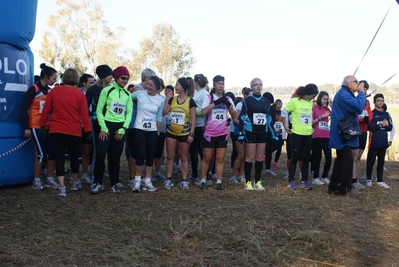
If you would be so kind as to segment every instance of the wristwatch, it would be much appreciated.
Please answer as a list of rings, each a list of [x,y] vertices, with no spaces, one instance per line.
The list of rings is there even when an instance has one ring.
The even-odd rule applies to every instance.
[[[190,137],[194,137],[195,135],[195,133],[190,133]]]

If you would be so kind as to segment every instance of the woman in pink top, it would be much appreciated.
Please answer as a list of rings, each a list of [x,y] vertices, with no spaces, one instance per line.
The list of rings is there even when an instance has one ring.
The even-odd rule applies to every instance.
[[[229,113],[233,119],[236,119],[236,113],[233,101],[229,97],[224,95],[224,77],[218,75],[213,78],[213,88],[211,93],[208,97],[209,105],[201,110],[202,114],[206,115],[205,124],[205,129],[202,142],[203,148],[203,158],[201,164],[201,189],[207,189],[206,184],[206,174],[208,167],[213,155],[214,150],[216,150],[215,155],[217,179],[216,190],[223,190],[222,183],[221,185],[222,179],[224,163],[224,157],[225,157],[228,139],[228,132],[227,113]]]
[[[330,103],[329,94],[325,91],[321,91],[318,96],[316,102],[317,104],[313,106],[312,110],[313,122],[313,128],[314,128],[312,144],[312,164],[314,172],[314,179],[312,183],[318,185],[329,184],[329,180],[328,175],[331,165],[332,159],[331,149],[329,147],[329,140],[330,132],[329,123],[331,111],[329,107]],[[323,150],[325,158],[325,162],[322,175],[320,178],[319,173],[321,159],[321,154]]]

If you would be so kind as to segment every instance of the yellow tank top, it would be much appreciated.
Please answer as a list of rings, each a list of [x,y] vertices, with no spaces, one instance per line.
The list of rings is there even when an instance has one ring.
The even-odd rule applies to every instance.
[[[167,128],[167,132],[174,135],[179,136],[185,136],[190,134],[191,123],[190,112],[190,102],[191,98],[187,97],[185,101],[181,105],[177,101],[177,97],[173,97],[170,110],[168,127]]]

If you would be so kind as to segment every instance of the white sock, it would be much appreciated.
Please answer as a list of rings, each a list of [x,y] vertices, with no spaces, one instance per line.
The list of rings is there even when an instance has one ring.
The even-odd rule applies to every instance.
[[[137,182],[141,182],[141,176],[135,176],[135,181]]]
[[[146,184],[151,182],[151,179],[149,178],[144,178],[145,185]]]
[[[221,182],[223,181],[218,179],[216,183],[219,184],[223,183]]]

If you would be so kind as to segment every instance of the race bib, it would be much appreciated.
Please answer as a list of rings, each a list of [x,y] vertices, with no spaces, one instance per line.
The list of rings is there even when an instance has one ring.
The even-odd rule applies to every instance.
[[[310,114],[300,114],[300,124],[307,124],[311,125],[312,123],[312,115]]]
[[[275,122],[274,127],[274,131],[275,129],[276,134],[281,134],[282,132],[283,125],[282,122],[278,121],[280,122]]]
[[[156,125],[155,119],[153,118],[146,118],[142,123],[142,128],[147,129],[151,129],[155,127]]]
[[[212,109],[212,121],[222,121],[226,120],[226,118],[227,114],[225,109]]]
[[[318,124],[320,130],[329,130],[329,126],[327,121],[320,121]]]
[[[254,113],[253,116],[253,124],[256,125],[266,125],[267,120],[266,119],[266,114],[260,113]]]
[[[112,113],[120,115],[125,115],[126,110],[126,106],[125,105],[121,103],[116,101],[112,101],[109,109]]]
[[[359,118],[363,118],[367,116],[368,116],[368,114],[366,110],[363,110],[361,114],[358,115]]]
[[[184,125],[185,119],[185,115],[184,113],[172,112],[170,114],[170,121],[172,124],[183,125]]]
[[[39,103],[39,107],[40,105],[39,109],[39,113],[41,114],[43,110],[45,103],[45,101],[41,100]]]

